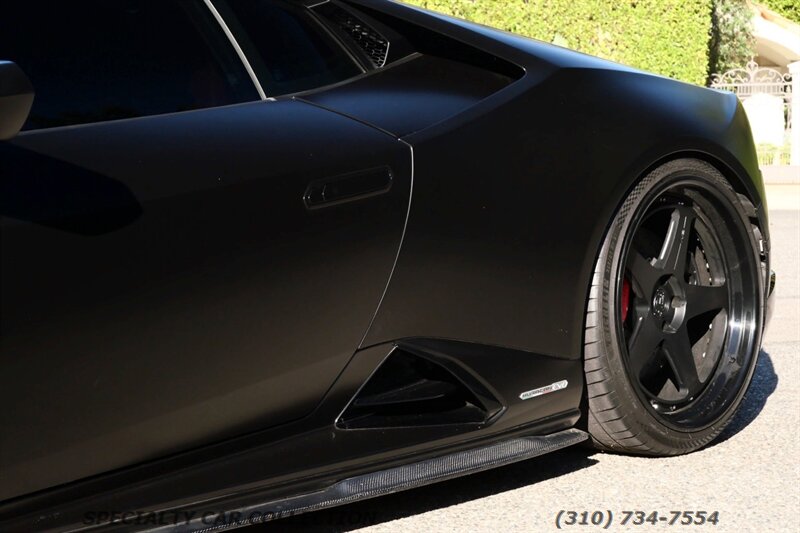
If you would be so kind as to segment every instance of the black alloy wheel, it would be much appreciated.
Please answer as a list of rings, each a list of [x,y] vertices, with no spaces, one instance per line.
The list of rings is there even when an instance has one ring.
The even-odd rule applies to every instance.
[[[589,409],[588,426],[595,445],[601,449],[652,455],[672,455],[690,452],[710,442],[728,424],[750,383],[760,345],[764,292],[759,253],[750,220],[739,196],[716,169],[703,161],[682,158],[657,168],[638,183],[615,217],[599,256],[587,309],[585,363]]]

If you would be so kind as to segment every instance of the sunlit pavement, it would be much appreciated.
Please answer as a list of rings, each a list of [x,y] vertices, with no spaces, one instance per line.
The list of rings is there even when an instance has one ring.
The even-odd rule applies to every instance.
[[[510,531],[531,533],[557,531],[555,520],[560,510],[613,512],[615,523],[609,531],[797,532],[800,528],[800,385],[800,184],[768,185],[774,268],[778,275],[776,308],[751,387],[741,409],[718,443],[691,455],[666,459],[653,459],[610,455],[574,448],[514,465],[452,481],[253,528],[248,531],[315,531],[414,532]],[[619,526],[624,511],[660,512],[689,511],[719,512],[719,524],[699,526],[658,525]],[[596,526],[563,526],[566,531],[602,531]]]
[[[767,190],[767,201],[770,211],[795,211],[800,210],[800,185],[778,184],[773,185],[768,185]]]

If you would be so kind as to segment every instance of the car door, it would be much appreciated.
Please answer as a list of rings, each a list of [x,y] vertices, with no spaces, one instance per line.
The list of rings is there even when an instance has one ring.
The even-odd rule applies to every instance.
[[[410,195],[410,152],[404,144],[371,127],[291,98],[263,99],[249,66],[205,3],[185,1],[97,0],[58,3],[40,0],[4,6],[0,26],[0,58],[17,62],[31,79],[37,94],[27,126],[15,139],[0,144],[0,398],[0,500],[299,419],[314,409],[357,348],[376,310],[398,251]],[[317,30],[299,18],[292,39]],[[326,37],[314,35],[304,53],[314,54]],[[362,70],[336,67],[339,79]]]

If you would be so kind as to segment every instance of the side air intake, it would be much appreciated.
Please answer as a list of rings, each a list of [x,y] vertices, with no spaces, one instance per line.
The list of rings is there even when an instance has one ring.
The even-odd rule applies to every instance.
[[[433,358],[397,347],[361,389],[337,421],[337,426],[343,429],[364,429],[410,427],[446,425],[484,425],[502,410],[502,404],[478,380],[464,369],[445,361],[437,361]]]

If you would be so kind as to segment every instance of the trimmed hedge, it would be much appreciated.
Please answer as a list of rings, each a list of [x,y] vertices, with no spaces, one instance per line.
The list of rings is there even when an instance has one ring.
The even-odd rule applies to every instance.
[[[758,0],[756,3],[762,4],[768,8],[782,15],[792,21],[800,24],[800,0]]]
[[[702,84],[706,82],[709,60],[709,34],[711,26],[711,0],[405,0],[409,3],[548,42],[552,42],[584,52],[692,83]]]

